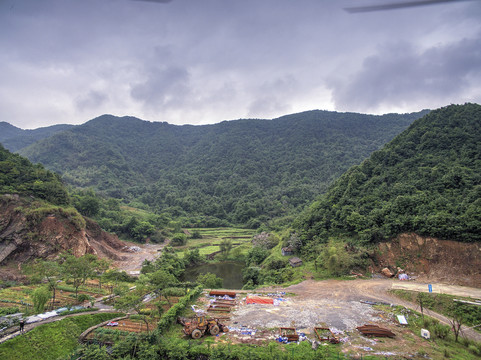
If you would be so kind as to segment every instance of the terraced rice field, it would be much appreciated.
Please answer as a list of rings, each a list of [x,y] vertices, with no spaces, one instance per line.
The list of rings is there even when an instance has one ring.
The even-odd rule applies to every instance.
[[[183,252],[187,250],[198,248],[201,255],[208,255],[220,251],[220,247],[219,246],[222,241],[226,239],[231,240],[233,244],[233,249],[237,247],[242,248],[247,248],[250,244],[252,237],[255,233],[255,230],[250,229],[228,228],[194,228],[188,230],[190,234],[197,232],[200,234],[201,238],[197,239],[189,239],[187,245],[177,248],[179,257],[183,257]]]

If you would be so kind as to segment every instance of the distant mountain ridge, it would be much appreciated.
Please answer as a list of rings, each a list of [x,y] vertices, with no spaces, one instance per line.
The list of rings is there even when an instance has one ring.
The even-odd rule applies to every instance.
[[[160,212],[167,212],[175,217],[202,218],[205,225],[206,217],[236,223],[255,225],[274,217],[289,215],[324,191],[332,181],[350,166],[358,163],[402,131],[427,111],[409,114],[390,114],[379,116],[314,110],[285,116],[273,120],[245,119],[200,126],[186,125],[180,126],[157,122],[150,122],[131,117],[101,116],[86,123],[55,134],[21,150],[21,154],[61,174],[68,183],[81,187],[91,187],[109,196],[143,203]]]
[[[55,133],[67,130],[73,127],[75,125],[61,124],[44,127],[31,130],[25,130],[14,126],[6,122],[0,122],[0,143],[7,149],[13,152],[15,152],[32,144],[42,139],[49,137]]]
[[[481,240],[481,106],[477,104],[450,105],[431,112],[415,122],[407,129],[380,150],[375,152],[361,164],[352,167],[338,179],[330,189],[307,209],[297,221],[296,227],[301,235],[305,245],[327,242],[330,237],[343,237],[368,243],[389,240],[403,233],[411,233],[441,239],[472,242]]]

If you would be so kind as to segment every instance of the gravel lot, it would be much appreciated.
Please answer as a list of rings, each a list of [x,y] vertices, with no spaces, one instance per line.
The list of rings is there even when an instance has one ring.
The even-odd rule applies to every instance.
[[[233,314],[231,321],[240,325],[259,329],[263,328],[294,327],[308,333],[312,332],[313,328],[317,326],[327,326],[332,329],[343,330],[352,330],[361,325],[379,320],[378,313],[369,305],[360,303],[359,301],[334,301],[330,299],[300,300],[292,297],[278,306],[259,304],[240,305]]]

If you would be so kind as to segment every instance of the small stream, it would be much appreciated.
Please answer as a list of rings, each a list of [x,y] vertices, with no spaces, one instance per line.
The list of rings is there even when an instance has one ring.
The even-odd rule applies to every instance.
[[[242,270],[244,267],[244,263],[234,262],[221,262],[217,263],[212,263],[206,264],[191,268],[186,269],[184,276],[184,281],[195,281],[199,274],[212,273],[219,277],[223,279],[223,288],[228,289],[242,289],[243,284],[242,279]]]

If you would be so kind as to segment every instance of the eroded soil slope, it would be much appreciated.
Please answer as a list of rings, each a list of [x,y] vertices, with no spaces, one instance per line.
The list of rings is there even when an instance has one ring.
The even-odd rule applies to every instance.
[[[39,211],[34,221],[27,216],[25,209],[29,206],[28,201],[16,195],[2,195],[0,199],[0,265],[9,262],[23,263],[36,258],[50,259],[55,257],[61,251],[71,251],[74,255],[79,256],[86,254],[93,254],[115,260],[122,260],[124,255],[128,254],[125,246],[116,236],[105,232],[93,221],[86,218],[82,218],[77,214],[64,210],[47,211],[44,213]]]
[[[400,235],[392,241],[379,244],[379,250],[376,254],[374,259],[375,265],[373,269],[375,273],[384,267],[388,267],[394,270],[399,266],[408,272],[417,275],[419,280],[428,281],[435,281],[449,284],[453,284],[476,287],[481,287],[481,243],[465,243],[420,236],[413,233]]]

